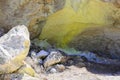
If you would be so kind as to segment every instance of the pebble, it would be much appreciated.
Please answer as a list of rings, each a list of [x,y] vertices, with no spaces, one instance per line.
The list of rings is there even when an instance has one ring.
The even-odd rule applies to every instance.
[[[62,72],[66,69],[64,65],[62,64],[58,64],[54,67],[56,68],[58,72]]]
[[[41,51],[37,53],[36,57],[40,58],[44,58],[49,55],[49,52],[45,51],[46,50],[41,50]]]
[[[57,70],[55,68],[51,68],[50,71],[50,73],[57,73]]]

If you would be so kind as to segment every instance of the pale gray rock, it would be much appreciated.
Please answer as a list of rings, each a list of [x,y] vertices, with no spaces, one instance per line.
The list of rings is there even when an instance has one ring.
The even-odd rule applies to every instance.
[[[50,71],[50,73],[57,73],[57,70],[55,68],[51,68]]]
[[[30,44],[29,33],[27,27],[23,25],[19,25],[13,28],[6,34],[1,37],[0,38],[0,74],[3,73],[10,73],[18,69],[23,63],[22,63],[25,58],[27,55],[29,50]]]
[[[43,58],[47,56],[48,54],[49,56],[49,52],[45,51],[46,50],[41,50],[41,51],[37,53],[36,57],[39,58]]]

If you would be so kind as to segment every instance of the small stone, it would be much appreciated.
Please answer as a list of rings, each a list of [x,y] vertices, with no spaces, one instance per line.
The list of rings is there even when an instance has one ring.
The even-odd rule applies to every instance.
[[[44,58],[50,54],[46,51],[45,50],[41,50],[41,51],[37,53],[36,57],[40,58]]]
[[[36,58],[36,52],[35,51],[31,51],[30,53],[32,58]]]
[[[57,70],[55,68],[51,68],[50,71],[50,73],[57,73]]]
[[[44,67],[46,68],[55,64],[62,62],[62,59],[64,59],[64,57],[60,52],[56,51],[52,51],[47,57],[44,61]]]
[[[58,72],[62,72],[66,69],[64,65],[60,64],[58,64],[54,67],[56,68]]]
[[[46,68],[46,72],[49,73],[55,73],[62,72],[66,69],[64,65],[60,64],[55,65],[51,66],[50,66]]]

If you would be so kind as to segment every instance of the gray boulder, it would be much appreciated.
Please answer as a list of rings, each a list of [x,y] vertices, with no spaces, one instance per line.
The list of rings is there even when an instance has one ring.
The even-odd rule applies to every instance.
[[[13,28],[6,34],[1,37],[0,38],[0,74],[5,73],[10,73],[18,69],[23,63],[23,61],[27,55],[29,50],[30,44],[29,33],[27,27],[23,26],[25,25],[20,25],[18,26],[17,26]]]

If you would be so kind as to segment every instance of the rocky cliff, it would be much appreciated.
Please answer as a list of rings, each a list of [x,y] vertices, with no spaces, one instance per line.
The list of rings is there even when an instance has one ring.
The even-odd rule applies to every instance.
[[[25,25],[29,27],[29,30],[31,34],[31,38],[33,38],[37,36],[41,31],[42,27],[43,27],[45,19],[48,15],[52,14],[58,10],[60,10],[63,6],[65,2],[64,0],[1,0],[0,3],[0,27],[3,27],[9,30],[11,27],[22,24],[23,25]]]
[[[88,28],[99,27],[106,25],[113,25],[115,22],[115,17],[118,18],[117,12],[118,13],[120,11],[114,4],[110,2],[106,2],[99,0],[66,0],[66,3],[63,9],[59,11],[48,17],[47,21],[44,27],[40,36],[40,39],[47,39],[52,42],[54,43],[55,42],[59,44],[57,45],[61,45],[63,46],[70,42],[69,41],[80,33]]]

